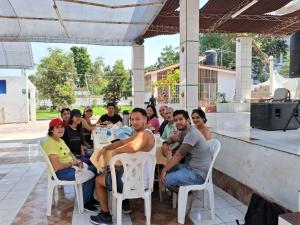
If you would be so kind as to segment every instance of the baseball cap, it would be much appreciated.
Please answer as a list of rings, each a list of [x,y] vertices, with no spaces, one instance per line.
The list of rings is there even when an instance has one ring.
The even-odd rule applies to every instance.
[[[73,116],[77,117],[81,117],[82,114],[81,114],[80,110],[76,109],[74,109],[72,110],[70,115],[72,116],[70,117],[75,117]]]
[[[51,120],[49,124],[49,128],[52,128],[57,127],[61,125],[63,125],[63,121],[59,118],[55,118]]]

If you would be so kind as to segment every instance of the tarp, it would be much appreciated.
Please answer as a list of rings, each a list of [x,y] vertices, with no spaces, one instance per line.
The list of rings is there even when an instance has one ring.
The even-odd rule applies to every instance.
[[[166,0],[25,0],[1,0],[0,9],[0,41],[40,42],[73,43],[111,45],[132,45],[133,41],[144,33],[153,21],[163,6]]]
[[[20,42],[0,42],[0,68],[9,69],[33,69],[33,60],[31,48],[31,44],[30,43]]]

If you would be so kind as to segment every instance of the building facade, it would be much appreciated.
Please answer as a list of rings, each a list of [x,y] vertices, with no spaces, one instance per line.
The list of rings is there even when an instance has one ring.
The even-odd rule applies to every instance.
[[[226,101],[233,101],[235,92],[235,71],[222,69],[210,66],[203,65],[199,65],[198,78],[198,93],[194,93],[198,95],[198,106],[205,107],[207,111],[214,110],[216,105],[217,98],[219,93],[225,94]],[[174,64],[174,65],[157,70],[145,73],[145,102],[149,102],[148,101],[152,94],[156,97],[158,104],[167,104],[174,105],[175,107],[179,105],[180,91],[180,82],[173,87],[159,88],[152,85],[159,81],[166,79],[169,70],[179,69],[179,64]]]

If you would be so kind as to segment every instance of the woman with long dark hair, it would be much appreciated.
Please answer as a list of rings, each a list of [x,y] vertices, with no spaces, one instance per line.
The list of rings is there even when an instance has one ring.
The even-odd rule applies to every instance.
[[[212,137],[212,135],[210,131],[205,125],[205,124],[207,121],[207,119],[204,111],[200,108],[193,110],[191,115],[193,122],[194,123],[196,128],[200,131],[205,138],[206,140],[210,140]]]
[[[147,115],[148,120],[147,127],[148,128],[154,132],[152,133],[157,133],[159,130],[160,125],[159,122],[157,113],[156,109],[154,105],[148,105],[146,109]]]

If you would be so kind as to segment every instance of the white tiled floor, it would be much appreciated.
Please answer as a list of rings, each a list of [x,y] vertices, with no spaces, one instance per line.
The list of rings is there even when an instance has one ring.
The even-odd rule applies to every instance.
[[[0,174],[6,174],[0,181],[0,224],[5,225],[10,224],[14,218],[17,214],[41,176],[46,167],[45,163],[38,162],[34,163],[12,164],[4,164],[0,165]],[[12,157],[16,157],[21,154],[12,152],[9,155]]]
[[[189,216],[195,225],[236,225],[235,219],[237,219],[244,223],[244,217],[247,207],[242,203],[237,200],[219,188],[215,186],[215,197],[216,215],[214,220],[212,222],[210,211],[201,207],[201,202],[197,199],[194,200],[192,208],[190,212]],[[74,208],[72,223],[74,225],[89,224],[89,218],[91,214],[90,213],[78,214],[77,205]],[[132,223],[130,218],[127,214],[123,214],[122,224],[127,225],[131,225]]]
[[[245,209],[248,209],[245,205],[234,198],[225,192],[221,189],[215,186],[214,188],[215,196],[216,217],[214,221],[211,220],[210,210],[205,209],[201,208],[200,200],[194,200],[193,207],[191,211],[189,216],[195,225],[211,225],[218,224],[223,225],[232,224],[236,224],[235,220],[237,219],[243,222],[244,221]]]

